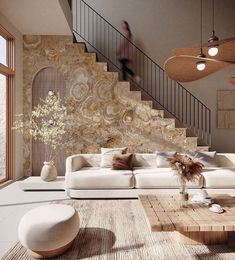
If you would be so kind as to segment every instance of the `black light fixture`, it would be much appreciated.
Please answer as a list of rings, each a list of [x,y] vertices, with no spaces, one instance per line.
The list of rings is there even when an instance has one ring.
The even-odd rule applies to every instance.
[[[201,60],[196,63],[196,67],[198,71],[203,71],[206,67],[206,61],[204,60],[203,59],[204,58],[206,58],[206,56],[203,52],[202,45],[202,0],[200,2],[200,43],[201,45],[200,50],[200,54],[196,57],[202,58],[202,59],[202,60]]]
[[[209,43],[213,43],[209,46],[208,50],[208,54],[213,57],[214,55],[215,57],[218,53],[218,44],[212,44],[215,42],[219,40],[219,38],[215,35],[214,24],[214,0],[212,0],[212,25],[213,29],[212,30],[212,34],[210,38],[208,40]]]

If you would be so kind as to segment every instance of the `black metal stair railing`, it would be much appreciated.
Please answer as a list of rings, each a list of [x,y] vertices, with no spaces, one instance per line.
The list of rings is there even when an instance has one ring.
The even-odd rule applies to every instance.
[[[129,41],[129,47],[133,58],[132,65],[134,71],[141,79],[139,83],[135,82],[130,78],[131,84],[135,85],[140,90],[157,103],[165,110],[175,118],[185,125],[189,129],[207,145],[211,145],[211,110],[179,83],[170,79],[162,68],[140,49],[132,42],[130,42],[127,38],[91,7],[82,0],[73,0],[73,33],[79,36],[106,59],[107,62],[110,63],[120,71],[122,70],[116,53],[124,39]]]

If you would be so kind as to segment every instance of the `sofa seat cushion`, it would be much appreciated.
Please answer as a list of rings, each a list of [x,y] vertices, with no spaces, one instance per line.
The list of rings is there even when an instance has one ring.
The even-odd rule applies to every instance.
[[[134,188],[134,177],[132,171],[128,170],[113,170],[110,168],[91,167],[87,167],[75,172],[67,173],[66,178],[66,184],[69,189],[121,189]]]
[[[235,188],[235,169],[234,167],[232,168],[210,168],[204,169],[202,174],[204,178],[204,187],[209,188]]]
[[[155,174],[159,173],[168,172],[172,172],[171,168],[158,168],[142,167],[136,167],[133,169],[133,173],[134,175],[139,174],[148,174],[153,173],[151,174],[157,173]]]
[[[171,169],[167,168],[158,168],[154,169],[148,169],[136,170],[134,171],[135,177],[135,184],[136,188],[176,188],[180,187],[180,185],[177,177],[173,171]],[[202,176],[198,181],[194,182],[189,182],[187,183],[187,187],[192,188],[199,188],[203,186]]]

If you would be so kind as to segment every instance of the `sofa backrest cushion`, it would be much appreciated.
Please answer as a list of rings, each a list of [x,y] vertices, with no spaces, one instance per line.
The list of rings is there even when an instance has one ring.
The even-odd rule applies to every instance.
[[[148,167],[155,168],[157,167],[156,162],[156,155],[155,153],[149,154],[144,154],[136,153],[138,154],[133,154],[132,165],[134,167]],[[235,152],[234,154],[230,153],[217,153],[216,156],[216,160],[218,161],[219,167],[235,167]],[[79,154],[83,159],[82,161],[83,167],[100,167],[101,159],[101,154]]]
[[[101,160],[102,156],[101,154],[80,154],[83,158],[83,167],[100,167]]]
[[[136,153],[137,154],[133,154],[132,161],[132,167],[146,167],[155,168],[157,167],[156,160],[156,154],[154,153],[150,154],[149,152],[148,154]],[[102,156],[101,154],[81,154],[84,160],[83,161],[83,167],[100,167],[101,160]]]
[[[132,162],[132,166],[135,167],[148,167],[155,168],[157,167],[156,160],[156,155],[155,153],[151,154],[147,154],[135,153],[137,154],[133,154]]]
[[[219,167],[219,165],[216,159],[216,151],[197,151],[193,152],[188,152],[188,154],[187,155],[192,158],[201,162],[204,166],[204,167],[208,168],[215,167]]]
[[[156,155],[155,153],[151,154],[144,154],[136,153],[138,154],[133,154],[132,161],[132,166],[135,167],[147,167],[156,168]],[[83,167],[100,167],[101,160],[102,156],[101,154],[78,154],[83,157]]]
[[[216,161],[218,162],[218,166],[221,167],[235,167],[235,153],[217,153],[216,156]]]
[[[100,167],[105,168],[111,168],[112,166],[112,162],[114,155],[118,155],[125,154],[127,150],[127,147],[122,147],[124,148],[101,148],[101,154],[102,154]]]
[[[174,157],[177,153],[176,151],[171,151],[167,152],[157,152],[156,155],[156,161],[157,167],[162,168],[170,168],[170,165],[168,161],[166,160],[170,157]]]

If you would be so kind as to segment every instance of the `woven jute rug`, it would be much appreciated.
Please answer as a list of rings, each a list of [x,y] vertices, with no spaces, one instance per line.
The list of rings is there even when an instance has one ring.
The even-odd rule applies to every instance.
[[[211,260],[224,259],[235,259],[235,251],[233,247],[226,244],[209,246],[201,245],[184,245],[177,242],[172,238],[172,233],[165,232],[151,233],[148,228],[142,208],[138,200],[66,200],[62,201],[55,201],[52,203],[67,204],[74,206],[79,213],[81,221],[81,228],[77,236],[73,245],[69,251],[63,255],[53,259],[65,259],[74,260],[78,259],[125,260],[155,260],[162,259],[167,260],[172,259],[176,260],[201,259]],[[28,255],[26,251],[19,242],[1,259],[8,260],[12,259],[17,260],[28,260],[33,258]]]

